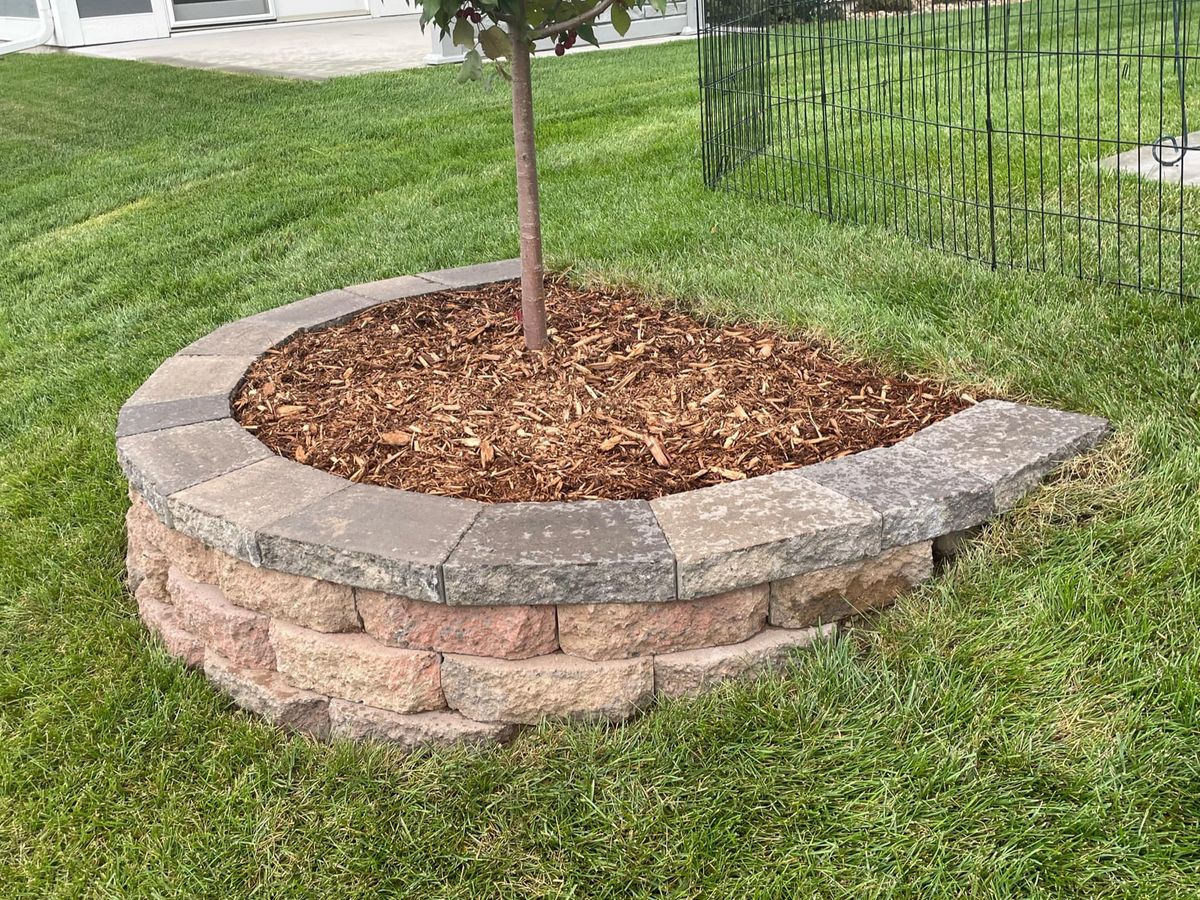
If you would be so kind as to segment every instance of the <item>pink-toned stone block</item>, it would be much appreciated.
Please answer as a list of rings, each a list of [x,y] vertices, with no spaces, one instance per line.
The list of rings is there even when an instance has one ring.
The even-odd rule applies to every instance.
[[[591,661],[556,653],[524,660],[508,660],[448,654],[443,658],[442,683],[448,705],[474,720],[535,724],[547,718],[620,721],[629,717],[651,701],[653,690],[653,666],[649,657],[620,660]]]
[[[328,697],[298,688],[277,672],[238,666],[209,649],[204,656],[204,672],[208,679],[240,707],[258,715],[279,726],[323,740],[328,738],[330,725]]]
[[[248,564],[225,554],[219,554],[219,587],[230,602],[275,617],[284,619],[314,630],[326,632],[354,631],[359,629],[352,588],[317,579],[284,573]]]
[[[170,605],[155,598],[148,582],[143,581],[135,594],[140,617],[147,629],[158,637],[168,654],[181,661],[188,667],[195,668],[202,666],[204,655],[204,646],[202,641],[184,629],[180,623],[177,611]]]
[[[359,589],[356,593],[358,610],[366,633],[391,646],[512,659],[518,659],[551,653],[558,648],[554,607],[547,606],[456,607],[409,599],[393,595]]]
[[[331,737],[353,740],[372,740],[397,744],[404,749],[410,751],[432,746],[446,746],[455,744],[486,745],[507,742],[516,734],[517,726],[503,723],[485,723],[473,721],[455,712],[443,711],[418,713],[405,715],[365,705],[334,699],[330,703]]]
[[[768,628],[752,638],[739,644],[691,650],[654,656],[654,673],[655,693],[665,697],[694,696],[713,686],[729,679],[750,677],[783,667],[796,650],[810,646],[815,640],[835,634],[836,624],[796,630]]]
[[[297,686],[333,697],[358,702],[399,713],[414,713],[445,708],[441,689],[439,657],[431,652],[387,647],[365,634],[332,634],[318,632],[274,620],[271,626],[271,639],[275,649],[278,670]]]
[[[658,603],[559,605],[558,610],[559,641],[564,653],[592,660],[623,658],[741,642],[758,633],[765,626],[768,608],[768,585],[764,584],[709,597]]]
[[[168,577],[168,591],[184,627],[202,640],[206,647],[239,666],[262,669],[274,669],[274,653],[269,637],[269,618],[229,603],[215,586],[193,581],[172,565]]]
[[[854,614],[888,605],[898,596],[932,576],[933,572],[932,542],[926,541],[887,550],[875,557],[840,566],[824,569],[771,583],[770,620],[772,625],[788,628],[802,628],[821,623],[835,622]]]

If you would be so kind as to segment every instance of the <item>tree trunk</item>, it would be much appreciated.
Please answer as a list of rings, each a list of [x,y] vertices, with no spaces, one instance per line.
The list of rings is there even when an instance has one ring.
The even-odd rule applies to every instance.
[[[516,170],[522,280],[522,321],[526,346],[534,351],[546,345],[546,321],[539,195],[530,68],[530,54],[523,14],[513,28],[511,72],[513,130],[516,158]]]

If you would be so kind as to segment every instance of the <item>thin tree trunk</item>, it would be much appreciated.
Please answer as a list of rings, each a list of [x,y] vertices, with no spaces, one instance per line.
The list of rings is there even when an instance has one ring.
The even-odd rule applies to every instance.
[[[523,14],[513,28],[511,71],[513,127],[516,156],[517,190],[522,278],[522,320],[526,346],[534,350],[543,348],[546,343],[546,326],[543,260],[530,67],[530,55]]]

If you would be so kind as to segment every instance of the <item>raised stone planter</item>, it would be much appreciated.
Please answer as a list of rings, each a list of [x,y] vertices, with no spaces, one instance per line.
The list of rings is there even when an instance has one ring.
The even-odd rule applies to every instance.
[[[897,445],[825,463],[653,500],[485,504],[357,484],[273,455],[231,418],[230,399],[253,360],[295,334],[341,320],[379,303],[518,277],[516,260],[383,281],[332,291],[224,326],[166,361],[122,407],[117,428],[118,458],[130,484],[127,566],[141,618],[171,655],[200,670],[237,704],[278,724],[320,738],[380,739],[413,748],[430,744],[495,742],[545,718],[616,721],[635,714],[658,696],[690,696],[721,681],[774,669],[849,616],[885,605],[932,574],[935,543],[945,554],[997,512],[1008,508],[1063,461],[1098,444],[1108,431],[1103,419],[991,400],[929,427]]]

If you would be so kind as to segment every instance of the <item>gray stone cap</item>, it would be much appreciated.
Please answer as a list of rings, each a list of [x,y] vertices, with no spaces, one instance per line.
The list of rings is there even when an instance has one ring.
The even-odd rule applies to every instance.
[[[1063,462],[1096,446],[1109,433],[1104,419],[991,399],[930,426],[892,447],[875,449],[828,462],[645,501],[596,501],[485,504],[352,482],[272,454],[233,419],[229,402],[252,362],[298,333],[343,320],[377,304],[519,277],[519,261],[510,260],[372,282],[321,294],[220,327],[162,364],[120,410],[116,454],[127,479],[166,525],[253,565],[418,599],[460,605],[658,602],[712,595],[874,556],[884,550],[976,526],[1010,506]]]

